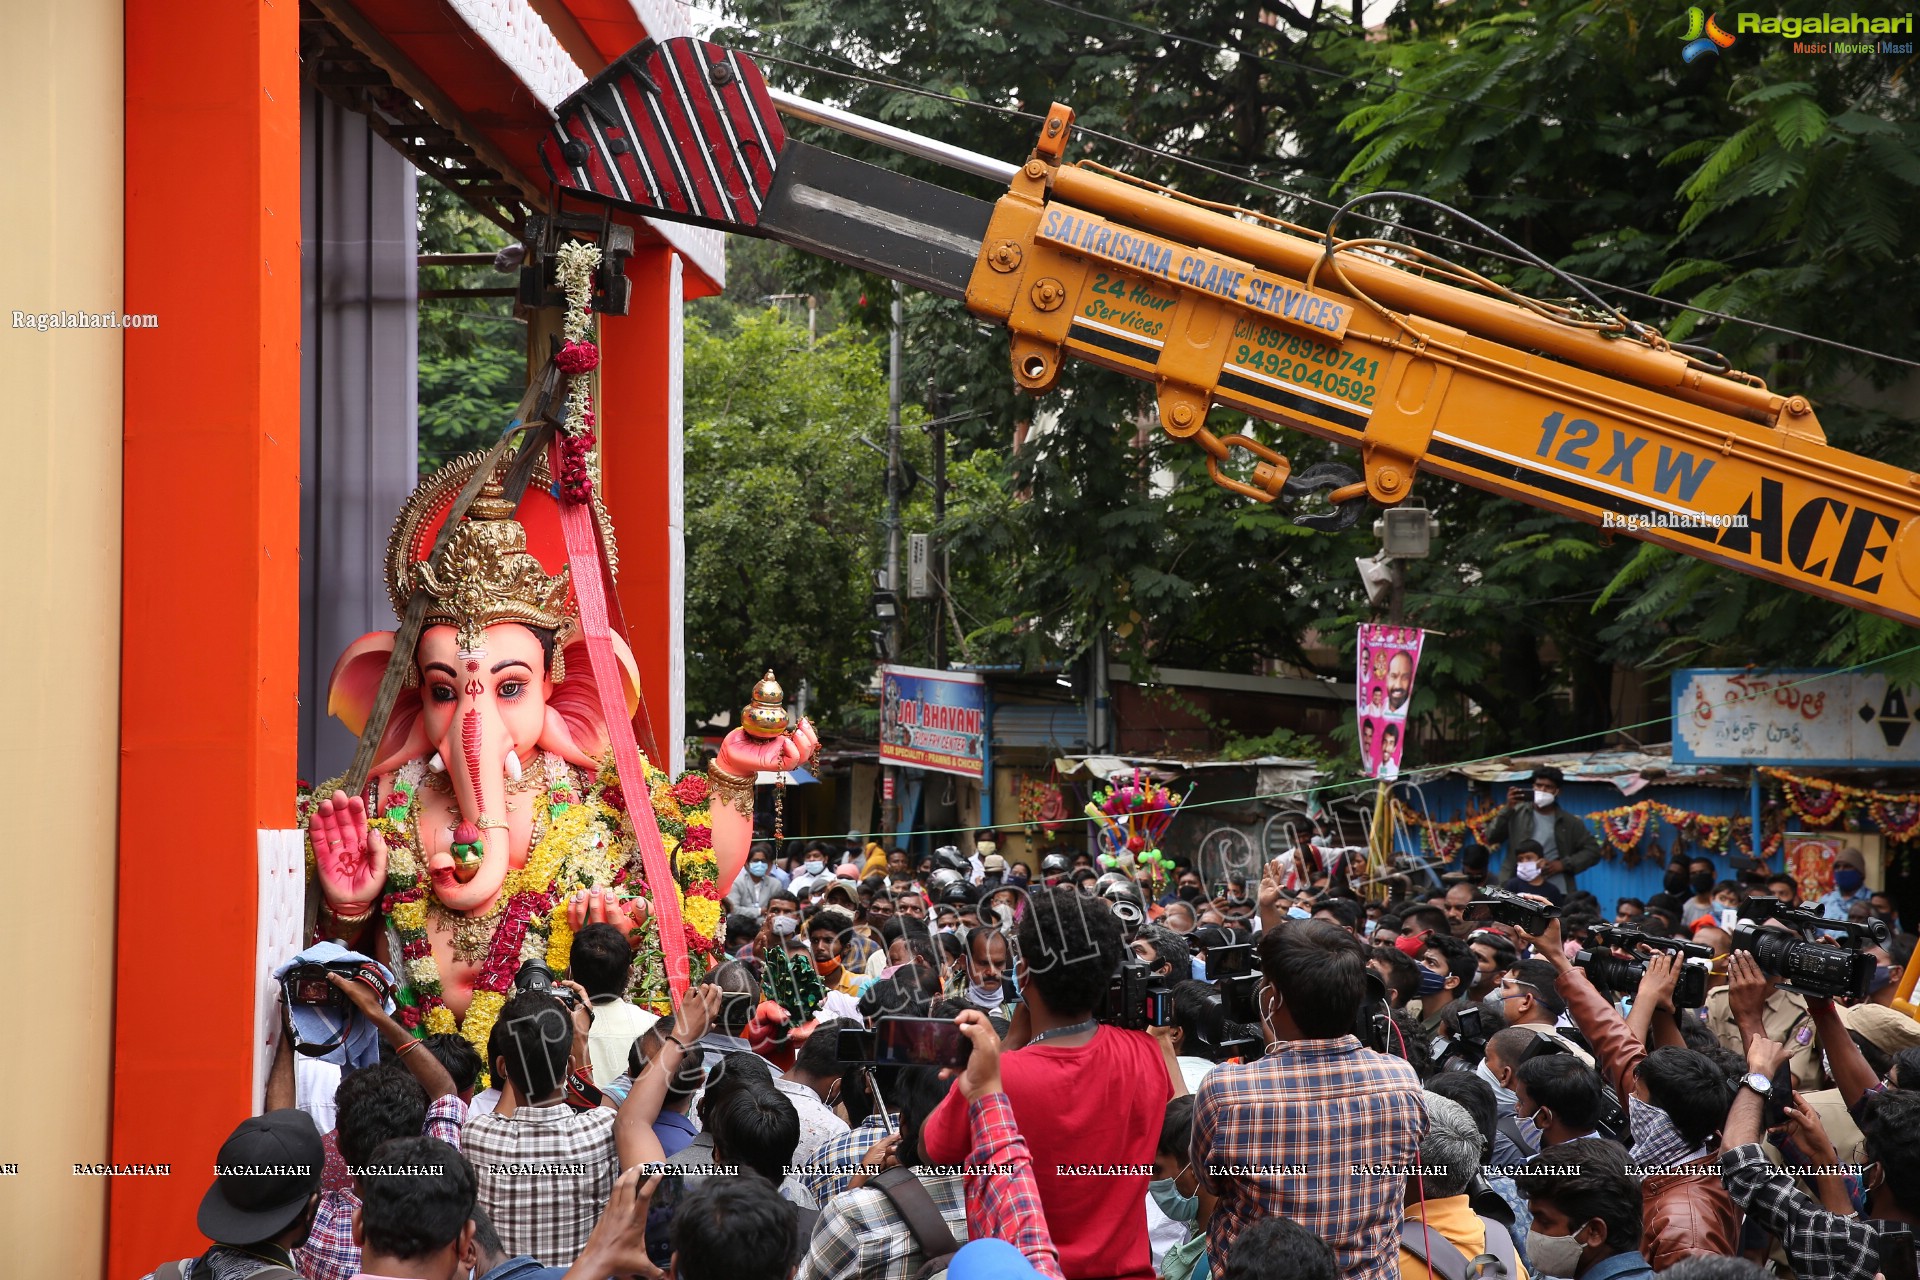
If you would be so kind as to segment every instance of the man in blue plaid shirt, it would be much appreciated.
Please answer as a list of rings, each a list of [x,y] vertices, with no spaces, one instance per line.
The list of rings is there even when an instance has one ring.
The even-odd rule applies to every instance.
[[[1213,1275],[1222,1275],[1235,1240],[1254,1220],[1283,1216],[1300,1223],[1332,1245],[1346,1280],[1396,1280],[1406,1166],[1415,1165],[1428,1125],[1419,1079],[1408,1062],[1364,1048],[1353,1031],[1366,993],[1367,953],[1351,932],[1328,922],[1288,920],[1263,933],[1258,951],[1265,980],[1258,998],[1271,1041],[1261,1059],[1215,1068],[1201,1084],[1194,1107],[1191,1158],[1202,1188],[1219,1199],[1209,1227],[1208,1251]]]

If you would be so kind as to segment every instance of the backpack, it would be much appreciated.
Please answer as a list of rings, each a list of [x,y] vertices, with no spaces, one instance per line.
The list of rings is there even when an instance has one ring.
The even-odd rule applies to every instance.
[[[905,1222],[925,1260],[912,1280],[926,1280],[946,1270],[951,1259],[960,1248],[938,1207],[924,1186],[909,1168],[895,1166],[870,1179],[867,1185],[882,1191]]]
[[[187,1265],[196,1264],[195,1275],[212,1276],[211,1267],[197,1265],[205,1262],[205,1254],[198,1259],[177,1260],[162,1264],[153,1274],[153,1280],[184,1280]],[[298,1273],[276,1264],[271,1264],[250,1275],[249,1280],[301,1280]]]
[[[1474,1260],[1469,1260],[1462,1250],[1430,1227],[1413,1220],[1403,1220],[1401,1227],[1401,1246],[1428,1265],[1431,1272],[1442,1280],[1467,1280],[1469,1274],[1484,1276],[1490,1274],[1485,1270],[1471,1272]],[[1491,1256],[1493,1264],[1492,1276],[1512,1280],[1518,1276],[1517,1258],[1513,1241],[1507,1229],[1491,1219],[1481,1216],[1486,1238],[1482,1259]],[[1428,1241],[1432,1241],[1433,1257],[1428,1257]]]

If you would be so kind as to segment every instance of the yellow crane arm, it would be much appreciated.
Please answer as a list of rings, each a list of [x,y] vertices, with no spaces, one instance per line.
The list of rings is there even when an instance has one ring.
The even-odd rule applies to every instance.
[[[1056,105],[1036,150],[995,204],[964,299],[970,311],[1010,329],[1013,378],[1034,394],[1050,390],[1069,356],[1155,381],[1162,429],[1205,449],[1215,480],[1237,493],[1270,502],[1285,489],[1292,469],[1278,452],[1244,435],[1216,436],[1206,425],[1209,407],[1223,406],[1359,448],[1366,478],[1327,497],[1401,503],[1423,471],[1913,624],[1920,623],[1920,476],[1828,446],[1810,404],[1667,347],[1649,330],[1576,317],[1462,287],[1460,271],[1416,260],[1382,241],[1332,242],[1305,231],[1255,221],[1116,175],[1062,163],[1072,113]],[[1252,475],[1239,480],[1221,466],[1242,450],[1252,456]]]

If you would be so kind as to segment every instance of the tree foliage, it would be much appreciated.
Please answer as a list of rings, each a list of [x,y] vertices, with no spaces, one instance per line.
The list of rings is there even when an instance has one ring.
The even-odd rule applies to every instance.
[[[525,328],[513,319],[510,298],[423,299],[418,310],[418,451],[422,476],[463,452],[490,447],[503,431],[525,387]],[[509,236],[466,205],[452,192],[423,172],[417,179],[418,245],[420,254],[494,252],[511,241]],[[514,278],[485,267],[425,267],[420,275],[423,289],[509,284]]]

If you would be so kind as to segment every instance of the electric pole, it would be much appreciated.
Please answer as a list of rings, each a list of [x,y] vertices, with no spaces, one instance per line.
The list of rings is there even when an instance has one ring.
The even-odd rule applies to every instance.
[[[941,534],[945,511],[946,467],[946,434],[947,418],[936,387],[936,379],[930,374],[927,385],[927,407],[934,414],[930,425],[933,455],[932,532],[930,561],[935,573],[936,592],[933,597],[933,617],[930,631],[933,665],[936,670],[945,670],[947,659],[944,618],[948,586],[947,582],[948,562]]]
[[[890,316],[886,493],[887,501],[886,530],[887,539],[886,578],[885,591],[892,593],[896,603],[893,617],[886,622],[885,643],[886,662],[898,662],[903,639],[902,627],[900,563],[902,534],[900,513],[901,453],[901,368],[903,313],[902,289],[898,282],[893,283]],[[891,838],[898,826],[898,769],[890,764],[883,770],[882,828]]]

